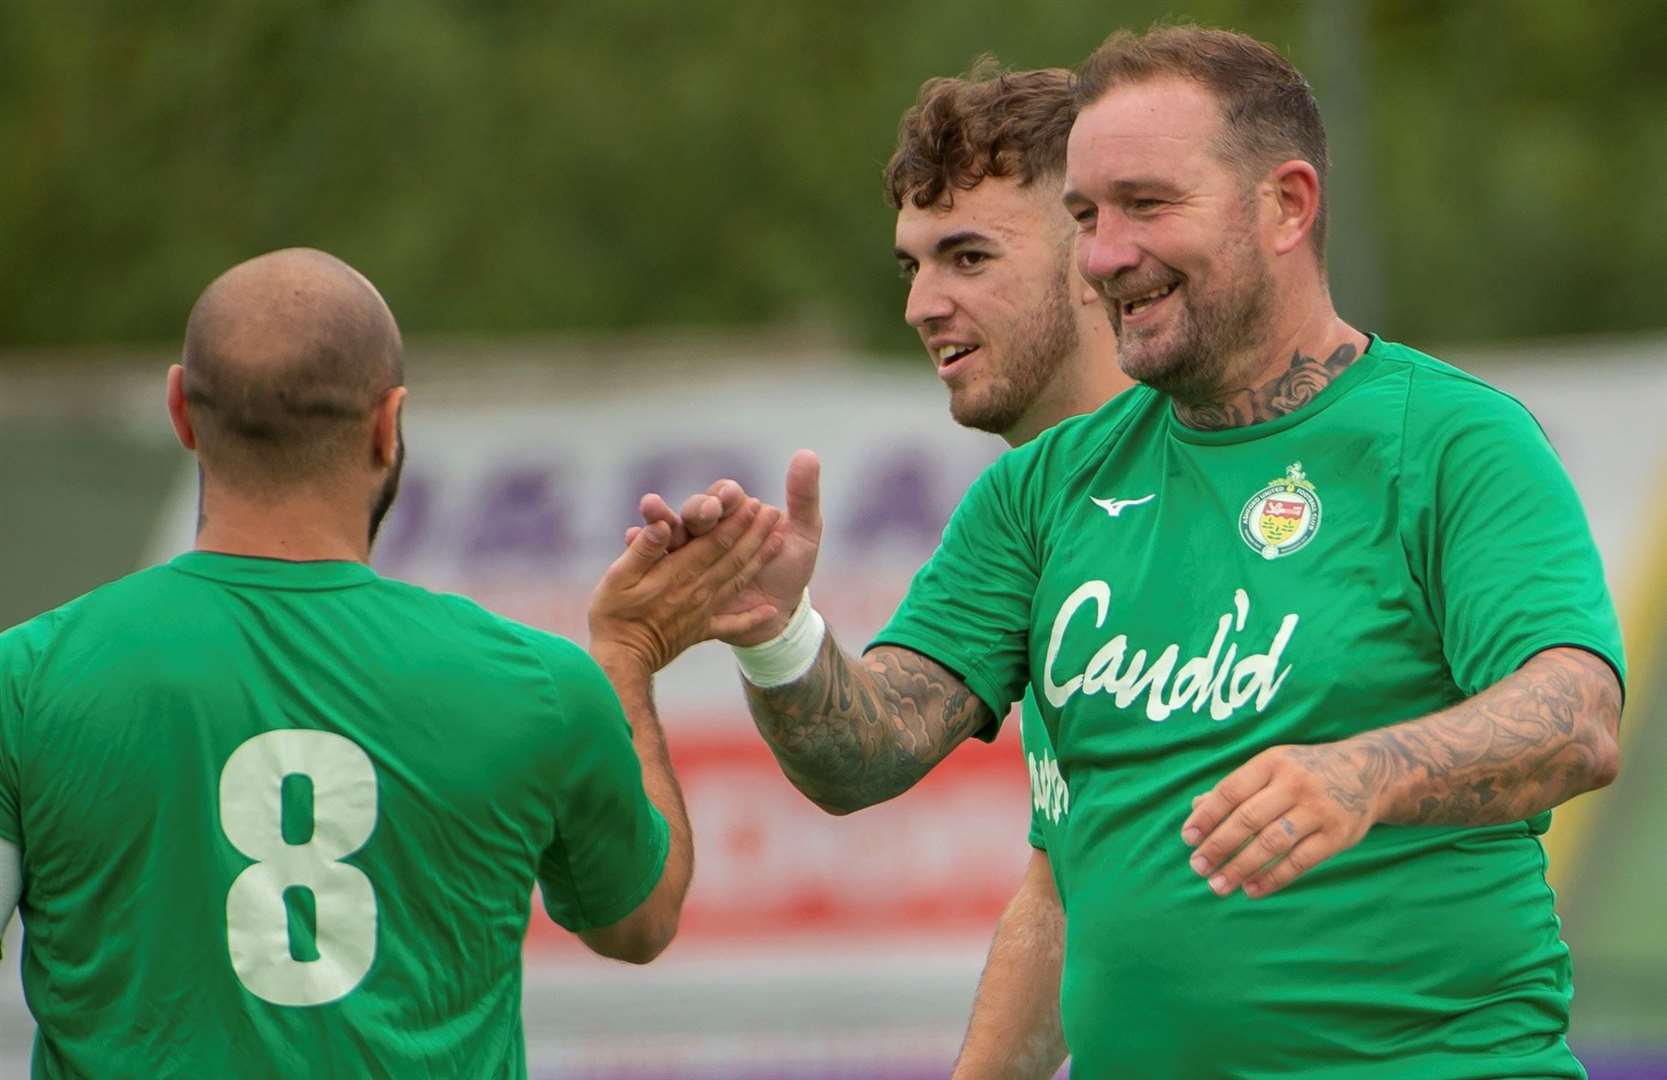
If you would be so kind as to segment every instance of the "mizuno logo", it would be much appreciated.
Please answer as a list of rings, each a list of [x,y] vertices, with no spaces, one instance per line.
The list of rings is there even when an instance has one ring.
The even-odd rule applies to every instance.
[[[1155,498],[1155,492],[1142,498],[1137,499],[1111,500],[1091,497],[1091,501],[1106,511],[1109,516],[1118,518],[1124,509],[1134,506],[1139,506],[1151,501]]]

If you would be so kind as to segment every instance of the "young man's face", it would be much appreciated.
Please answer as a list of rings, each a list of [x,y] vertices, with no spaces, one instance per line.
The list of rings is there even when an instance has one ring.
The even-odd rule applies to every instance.
[[[991,178],[968,190],[953,190],[953,203],[920,208],[907,201],[897,218],[895,255],[909,286],[905,319],[916,329],[950,395],[951,416],[962,425],[1002,435],[1014,429],[1045,399],[1080,343],[1072,297],[1074,281],[1070,221],[1059,207],[1057,183],[1045,178],[1026,187],[1009,178]]]
[[[1099,291],[1118,337],[1120,363],[1129,376],[1175,394],[1208,393],[1232,353],[1255,347],[1267,334],[1274,298],[1269,256],[1258,215],[1258,188],[1220,158],[1216,144],[1222,118],[1214,95],[1189,79],[1165,78],[1114,88],[1079,114],[1069,140],[1064,205],[1078,224],[1077,263],[1083,277]]]

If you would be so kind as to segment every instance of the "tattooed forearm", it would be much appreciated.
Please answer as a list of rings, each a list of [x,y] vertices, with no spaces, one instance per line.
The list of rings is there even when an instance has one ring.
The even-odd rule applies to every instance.
[[[814,802],[831,812],[846,813],[889,799],[909,788],[961,741],[993,720],[990,709],[952,673],[926,657],[903,648],[882,646],[858,661],[843,653],[830,630],[809,673],[789,685],[767,689],[745,684],[753,718],[789,780]]]
[[[1321,771],[1330,796],[1345,807],[1362,808],[1376,802],[1378,821],[1395,824],[1468,825],[1495,824],[1527,818],[1612,781],[1618,768],[1619,687],[1611,668],[1594,654],[1575,648],[1557,648],[1538,654],[1513,675],[1465,702],[1429,717],[1363,733],[1336,745],[1347,753],[1329,756],[1309,751],[1303,760]]]
[[[1294,411],[1305,405],[1353,363],[1359,353],[1354,344],[1339,345],[1325,360],[1295,352],[1288,367],[1276,377],[1257,387],[1244,387],[1229,391],[1216,400],[1186,402],[1176,399],[1176,414],[1187,426],[1201,430],[1222,430],[1262,422]]]

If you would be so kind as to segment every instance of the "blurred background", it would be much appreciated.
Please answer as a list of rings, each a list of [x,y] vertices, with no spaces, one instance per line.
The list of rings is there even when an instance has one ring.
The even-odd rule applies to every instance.
[[[1632,670],[1621,781],[1560,811],[1546,845],[1577,972],[1573,1042],[1597,1078],[1667,1076],[1666,702],[1660,677],[1667,610],[1667,211],[1667,5],[1655,0],[1341,0],[1017,5],[986,0],[555,4],[489,0],[106,3],[11,0],[0,12],[0,627],[190,545],[195,476],[167,430],[161,388],[194,296],[223,268],[277,246],[316,245],[349,260],[380,286],[408,335],[410,465],[377,557],[382,571],[473,596],[505,614],[582,637],[584,601],[645,489],[677,497],[725,473],[776,499],[788,454],[802,444],[824,455],[828,533],[817,599],[844,641],[857,644],[882,623],[964,488],[1001,444],[956,428],[903,311],[879,177],[900,115],[926,77],[959,72],[984,50],[1015,67],[1075,65],[1112,29],[1174,15],[1251,32],[1283,48],[1315,85],[1333,144],[1330,262],[1338,308],[1350,321],[1473,370],[1527,401],[1548,429],[1584,494],[1626,628]],[[960,751],[904,800],[842,820],[827,819],[791,792],[750,730],[726,653],[707,646],[664,676],[660,701],[699,837],[700,866],[682,939],[646,971],[596,962],[537,914],[527,943],[527,1030],[536,1075],[550,1077],[938,1077],[948,1074],[993,922],[1023,869],[1029,796],[1015,736]],[[0,977],[0,1075],[24,1069],[31,1027],[17,986],[15,924]]]

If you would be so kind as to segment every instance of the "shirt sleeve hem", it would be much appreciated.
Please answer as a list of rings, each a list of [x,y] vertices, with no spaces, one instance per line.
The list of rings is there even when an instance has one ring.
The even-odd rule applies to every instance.
[[[880,646],[895,646],[908,649],[925,656],[956,674],[974,694],[978,696],[995,717],[992,723],[973,734],[986,742],[994,740],[1012,704],[1000,700],[1001,696],[978,664],[965,658],[952,643],[929,634],[914,632],[895,632],[887,631],[869,643],[864,650],[865,654]]]
[[[1592,639],[1573,635],[1553,635],[1516,651],[1507,673],[1499,681],[1520,669],[1536,654],[1555,648],[1574,648],[1591,653],[1606,663],[1615,675],[1624,702],[1626,694],[1626,678],[1623,664],[1614,653],[1613,647],[1601,644]],[[1473,696],[1489,687],[1485,686],[1471,692],[1469,696]]]
[[[569,931],[577,933],[611,925],[630,915],[649,897],[663,876],[669,852],[669,826],[657,808],[652,811],[655,824],[654,846],[649,858],[651,868],[633,889],[604,904],[585,904],[578,918],[564,921],[546,907],[552,919]]]

